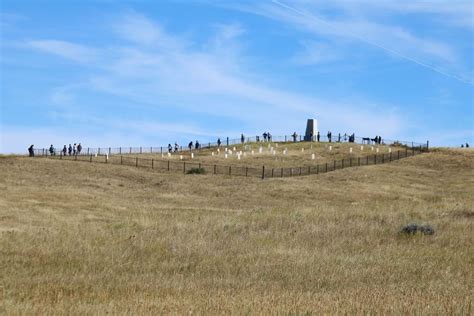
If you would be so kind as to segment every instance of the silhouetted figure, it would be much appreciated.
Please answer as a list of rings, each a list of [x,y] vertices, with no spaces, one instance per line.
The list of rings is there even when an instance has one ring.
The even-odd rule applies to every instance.
[[[221,145],[221,140],[219,137],[217,141],[217,146],[220,147]]]
[[[243,134],[241,134],[241,143],[243,144],[245,142],[245,138]]]
[[[49,150],[51,156],[53,156],[55,154],[55,150],[52,144],[51,143]]]
[[[267,140],[267,134],[265,131],[263,134],[264,141],[266,142]]]
[[[332,142],[332,134],[329,130],[327,134],[328,142]]]
[[[320,142],[320,133],[318,130],[317,137],[317,142]]]
[[[77,153],[79,156],[82,150],[82,146],[80,142],[77,146]]]
[[[341,142],[341,135],[339,132],[338,137],[338,142]]]
[[[292,135],[293,141],[296,142],[297,140],[297,136],[298,136],[296,132],[295,131]]]
[[[313,141],[314,141],[313,134],[314,133],[310,133],[309,137],[310,135],[310,140]]]
[[[65,144],[62,150],[62,155],[65,156],[67,155],[67,147]]]
[[[200,144],[197,139],[195,142],[195,149],[199,149],[200,148]]]
[[[172,151],[172,146],[170,143],[168,146],[168,152],[171,153]]]
[[[259,136],[256,136],[256,142],[260,142],[260,140]]]
[[[464,144],[463,145],[462,143],[461,148],[464,148]]]
[[[73,155],[75,156],[77,151],[77,147],[76,143],[74,143],[73,148]]]
[[[29,156],[30,157],[34,157],[34,145],[30,145],[28,148]]]
[[[71,144],[69,144],[68,151],[69,156],[71,156],[73,148],[72,148]]]
[[[177,152],[178,152],[179,148],[179,144],[178,146],[177,142],[175,142],[174,151]]]
[[[272,136],[268,131],[267,134],[268,141],[271,141],[272,140]]]
[[[469,144],[467,142],[465,146],[467,148],[469,148]]]
[[[193,147],[193,142],[191,141],[188,145],[189,150],[191,151]]]

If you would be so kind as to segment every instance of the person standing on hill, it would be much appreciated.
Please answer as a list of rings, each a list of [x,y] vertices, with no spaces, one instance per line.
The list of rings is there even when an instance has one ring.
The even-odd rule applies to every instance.
[[[28,148],[29,156],[30,157],[34,157],[34,145],[30,145]]]
[[[77,147],[76,143],[74,143],[73,148],[73,155],[75,156],[77,151]]]
[[[64,156],[68,155],[67,154],[67,147],[65,144],[62,150],[63,157]]]
[[[331,142],[332,140],[332,134],[329,130],[327,134],[328,142]]]
[[[168,152],[171,153],[172,151],[172,145],[170,144],[168,144]]]
[[[221,140],[222,139],[218,138],[217,143],[218,149],[221,145]]]
[[[269,142],[273,141],[272,140],[272,136],[268,131],[267,133],[267,137]]]
[[[53,156],[55,154],[55,150],[52,144],[51,143],[49,150],[51,156]]]
[[[241,142],[242,144],[246,141],[245,140],[244,134],[241,134]]]
[[[320,133],[318,130],[317,135],[317,142],[320,142]]]
[[[189,151],[192,151],[193,146],[193,142],[191,141],[188,145]]]
[[[82,146],[80,142],[77,146],[77,153],[79,156],[82,150]]]
[[[195,143],[195,149],[199,150],[200,146],[200,144],[198,140],[196,140]]]
[[[71,156],[73,148],[72,148],[71,144],[69,144],[68,151],[69,156]]]

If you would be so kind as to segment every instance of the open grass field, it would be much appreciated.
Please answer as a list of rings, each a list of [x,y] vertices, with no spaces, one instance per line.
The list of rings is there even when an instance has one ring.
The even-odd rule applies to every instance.
[[[346,169],[314,176],[263,180],[252,178],[171,173],[111,164],[91,164],[61,160],[0,157],[0,313],[124,314],[185,313],[286,314],[319,313],[374,313],[473,314],[474,277],[474,150],[435,149],[431,152],[387,164]],[[402,236],[397,233],[402,226],[413,222],[433,225],[436,232],[431,236]]]

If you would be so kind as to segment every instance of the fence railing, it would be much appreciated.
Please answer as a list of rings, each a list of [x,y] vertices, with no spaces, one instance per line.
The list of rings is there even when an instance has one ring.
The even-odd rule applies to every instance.
[[[221,139],[221,143],[215,142],[209,142],[201,143],[199,149],[210,149],[216,147],[226,147],[248,143],[260,143],[264,142],[281,143],[306,142],[315,142],[348,143],[348,142],[362,144],[378,144],[376,138],[366,137],[354,137],[353,141],[349,141],[351,135],[338,133],[330,138],[326,135],[321,135],[320,137],[314,136],[308,139],[301,135],[272,136],[266,139],[261,136],[244,137],[244,139],[240,138],[229,139],[228,137]],[[133,147],[84,147],[78,155],[120,155],[164,153],[168,152],[168,146],[147,146]],[[403,147],[424,149],[429,147],[429,143],[419,143],[407,141],[381,139],[379,144],[391,146],[399,146]],[[39,149],[33,149],[36,156],[60,155],[62,151],[56,147],[51,154],[50,149],[44,148]],[[189,150],[187,146],[178,146],[177,151],[172,145],[172,152],[181,152]],[[70,154],[67,151],[66,155]]]
[[[387,163],[420,154],[427,151],[429,147],[410,147],[406,146],[400,150],[387,153],[368,155],[364,157],[358,157],[346,158],[339,160],[334,160],[320,164],[315,164],[297,167],[291,167],[269,168],[263,165],[262,168],[232,165],[225,165],[186,161],[172,161],[165,158],[160,159],[131,157],[130,155],[110,155],[106,154],[102,155],[95,154],[66,156],[60,155],[47,157],[63,160],[72,160],[93,163],[115,164],[153,169],[170,172],[177,172],[188,173],[193,169],[198,169],[208,174],[214,174],[234,176],[259,177],[263,179],[268,178],[277,178],[312,175],[324,173],[352,167],[374,165]]]

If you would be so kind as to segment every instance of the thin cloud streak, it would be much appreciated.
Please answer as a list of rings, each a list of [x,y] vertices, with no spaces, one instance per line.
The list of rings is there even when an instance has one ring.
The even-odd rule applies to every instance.
[[[343,33],[341,30],[335,23],[329,22],[323,19],[276,0],[272,0],[272,2],[281,7],[291,11],[310,20],[312,20],[323,24],[338,34],[344,34],[372,46],[380,49],[425,68],[429,69],[447,77],[454,79],[467,84],[474,85],[474,81],[472,81],[448,72],[438,67],[433,66],[395,50],[387,47],[386,46],[369,39],[351,31],[349,27],[345,27]],[[434,46],[431,48],[437,48],[439,51],[439,47]]]

